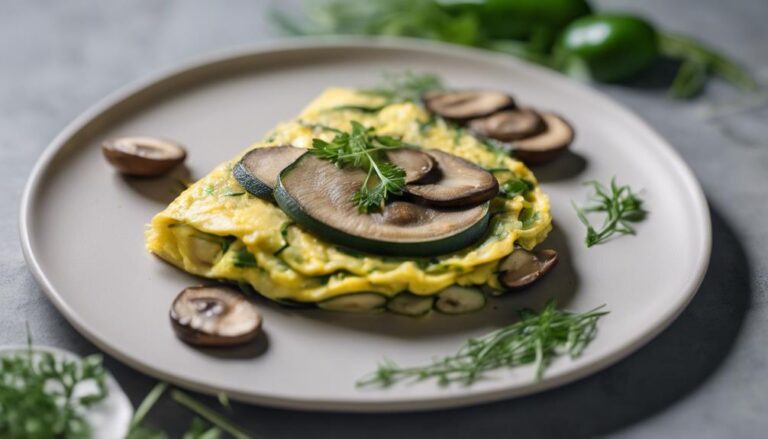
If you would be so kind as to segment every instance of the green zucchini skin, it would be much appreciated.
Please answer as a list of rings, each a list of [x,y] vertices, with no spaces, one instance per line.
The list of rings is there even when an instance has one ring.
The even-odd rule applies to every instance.
[[[361,313],[364,312],[373,312],[383,310],[387,302],[387,298],[381,294],[373,293],[354,293],[350,294],[346,294],[316,303],[319,308],[330,311],[353,312]]]
[[[288,192],[283,183],[284,177],[294,170],[309,153],[305,153],[280,173],[273,195],[280,208],[296,223],[305,229],[323,239],[340,245],[371,254],[412,257],[434,256],[454,252],[469,246],[483,236],[488,227],[490,219],[490,202],[484,204],[485,213],[482,219],[458,234],[431,241],[413,242],[403,242],[385,241],[353,235],[337,229],[315,218],[306,212],[296,199]]]
[[[477,311],[483,308],[486,303],[486,298],[483,292],[479,289],[453,285],[440,292],[435,303],[435,309],[442,313],[452,315],[464,314]]]
[[[239,161],[233,168],[232,172],[233,176],[244,189],[253,195],[262,199],[272,202],[274,202],[273,189],[269,186],[251,174],[246,168],[242,161]]]
[[[420,317],[426,315],[432,310],[435,299],[435,296],[420,296],[408,292],[404,292],[397,295],[389,300],[386,306],[388,311],[398,314],[411,317]]]

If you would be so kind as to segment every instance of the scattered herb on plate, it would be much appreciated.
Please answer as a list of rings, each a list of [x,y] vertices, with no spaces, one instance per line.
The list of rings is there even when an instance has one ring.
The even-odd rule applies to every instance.
[[[627,185],[619,186],[614,177],[608,187],[596,181],[587,182],[586,184],[592,186],[595,192],[591,198],[591,204],[581,207],[572,203],[579,219],[587,228],[587,233],[585,241],[588,248],[605,241],[616,234],[623,235],[635,235],[635,231],[631,224],[641,221],[647,216],[647,212],[643,207],[643,200]],[[597,229],[591,224],[587,217],[587,213],[605,213],[605,219],[601,227]]]
[[[394,194],[398,195],[402,193],[405,186],[405,171],[401,168],[386,161],[382,151],[400,148],[405,145],[395,137],[375,135],[373,128],[367,128],[355,121],[351,121],[352,131],[338,133],[330,143],[318,138],[313,139],[313,146],[309,152],[324,160],[328,160],[340,167],[349,166],[360,168],[367,170],[367,176],[360,188],[353,196],[353,200],[357,205],[360,212],[366,213],[380,208],[390,195]]]
[[[388,387],[401,381],[436,379],[441,386],[456,383],[469,385],[486,377],[488,371],[531,364],[534,366],[536,382],[542,379],[545,370],[556,357],[567,355],[573,358],[578,358],[596,335],[598,320],[609,312],[602,306],[583,313],[574,313],[556,309],[556,303],[551,299],[539,313],[526,308],[519,312],[519,321],[482,337],[468,340],[455,354],[434,361],[430,364],[412,367],[402,367],[390,361],[383,362],[373,374],[357,382],[361,386],[374,385]]]

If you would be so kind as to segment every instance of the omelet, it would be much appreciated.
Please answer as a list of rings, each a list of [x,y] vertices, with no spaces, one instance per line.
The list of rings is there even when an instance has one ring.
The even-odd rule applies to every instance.
[[[330,141],[334,134],[317,126],[348,130],[352,120],[375,129],[377,133],[398,138],[407,143],[446,152],[470,161],[492,172],[502,186],[511,180],[527,182],[527,190],[512,196],[498,196],[490,202],[491,217],[487,230],[474,244],[453,253],[424,257],[383,256],[349,250],[304,230],[272,202],[253,196],[241,187],[231,173],[241,155],[216,167],[212,172],[186,189],[168,207],[153,218],[146,232],[146,246],[149,251],[185,271],[198,276],[239,284],[281,303],[323,303],[354,293],[373,293],[386,299],[406,292],[417,297],[433,296],[452,286],[481,287],[486,290],[503,291],[497,276],[500,263],[518,246],[529,250],[544,240],[551,229],[550,201],[528,168],[504,152],[483,143],[465,130],[430,116],[422,106],[412,102],[388,103],[381,97],[346,88],[331,88],[324,92],[306,107],[296,119],[279,124],[264,139],[246,150],[276,145],[310,148],[315,137]],[[376,111],[360,111],[356,107],[381,107]]]

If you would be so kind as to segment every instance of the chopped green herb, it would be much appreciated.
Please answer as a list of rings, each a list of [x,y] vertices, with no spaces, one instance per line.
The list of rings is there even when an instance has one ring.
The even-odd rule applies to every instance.
[[[239,268],[250,267],[257,267],[258,265],[255,256],[246,249],[242,249],[234,254],[234,265]]]
[[[643,220],[647,215],[647,211],[642,207],[643,202],[632,190],[628,185],[619,186],[613,178],[608,188],[596,181],[586,183],[594,188],[595,194],[590,198],[593,203],[581,208],[572,203],[579,219],[587,228],[585,242],[588,248],[603,242],[615,234],[624,235],[628,234],[634,235],[635,231],[631,224]],[[605,213],[605,219],[599,230],[595,229],[588,220],[586,214],[595,212]]]
[[[387,106],[386,105],[374,106],[350,105],[340,105],[342,106],[337,106],[326,109],[325,111],[355,111],[365,113],[377,113]]]
[[[204,187],[204,192],[208,195],[213,195],[215,191],[215,189],[213,185],[211,184],[209,184]]]
[[[518,179],[514,178],[504,182],[500,186],[501,191],[501,195],[505,197],[510,199],[515,197],[519,195],[523,195],[528,192],[534,189],[533,183],[527,180],[523,179]]]
[[[366,169],[368,173],[366,178],[358,191],[354,194],[352,199],[357,205],[360,212],[366,213],[380,208],[391,194],[397,195],[402,194],[405,184],[405,171],[401,168],[386,161],[382,151],[400,148],[404,145],[401,140],[387,136],[375,135],[372,128],[367,128],[355,121],[351,121],[353,131],[338,133],[330,143],[318,138],[313,139],[313,147],[309,152],[324,160],[328,160],[340,167],[351,166]]]
[[[285,250],[290,246],[288,239],[288,226],[295,224],[289,221],[282,224],[280,231],[280,233],[284,243],[280,248],[273,253],[274,256],[277,256]]]
[[[374,373],[358,382],[360,386],[373,385],[387,387],[402,381],[415,380],[437,379],[440,385],[447,385],[454,382],[469,385],[486,377],[487,371],[533,364],[535,372],[534,381],[540,381],[546,369],[554,358],[565,355],[575,358],[579,357],[596,335],[598,320],[609,312],[603,310],[603,306],[584,313],[575,313],[558,310],[554,300],[550,300],[540,313],[525,308],[519,312],[520,321],[481,337],[469,340],[454,354],[434,361],[430,364],[413,367],[401,367],[390,361],[383,362]]]
[[[238,192],[230,190],[226,192],[221,195],[231,197],[241,196],[245,194],[245,192],[240,191]]]

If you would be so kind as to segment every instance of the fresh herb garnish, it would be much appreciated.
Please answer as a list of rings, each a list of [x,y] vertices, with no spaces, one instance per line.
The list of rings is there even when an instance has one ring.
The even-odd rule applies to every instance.
[[[355,192],[352,199],[360,211],[366,213],[380,208],[391,194],[402,194],[405,184],[405,171],[401,168],[386,161],[382,151],[400,148],[404,145],[401,140],[388,136],[375,135],[373,128],[367,128],[355,121],[351,121],[352,129],[350,133],[344,132],[338,133],[330,143],[318,138],[313,139],[313,147],[309,152],[324,160],[328,160],[340,167],[351,166],[367,170],[367,175],[359,190]]]
[[[48,351],[34,350],[29,342],[27,350],[10,355],[4,356],[0,359],[0,437],[22,438],[86,438],[91,436],[91,428],[83,416],[84,411],[107,397],[106,372],[102,365],[102,358],[98,355],[92,355],[82,359],[72,360],[58,357]],[[87,386],[92,386],[95,390],[83,393],[83,389]]]
[[[635,229],[629,224],[643,220],[648,213],[642,206],[643,202],[632,190],[628,185],[619,186],[613,178],[609,188],[596,181],[586,183],[594,188],[595,193],[591,198],[592,204],[580,208],[576,204],[572,203],[579,219],[587,228],[585,243],[589,247],[603,242],[615,234],[624,235],[628,234],[635,235]],[[599,230],[595,229],[587,219],[586,213],[598,212],[606,214],[605,220]]]
[[[386,361],[370,376],[358,382],[360,386],[376,385],[386,387],[402,381],[436,379],[441,386],[453,383],[468,385],[485,378],[487,372],[498,369],[533,364],[535,372],[534,379],[540,381],[545,370],[554,358],[565,355],[575,358],[579,357],[596,335],[598,320],[608,313],[602,306],[583,313],[575,313],[558,310],[554,300],[550,300],[540,313],[525,308],[519,312],[520,321],[481,337],[468,340],[457,353],[434,361],[428,365],[412,367],[401,367],[390,361]]]

